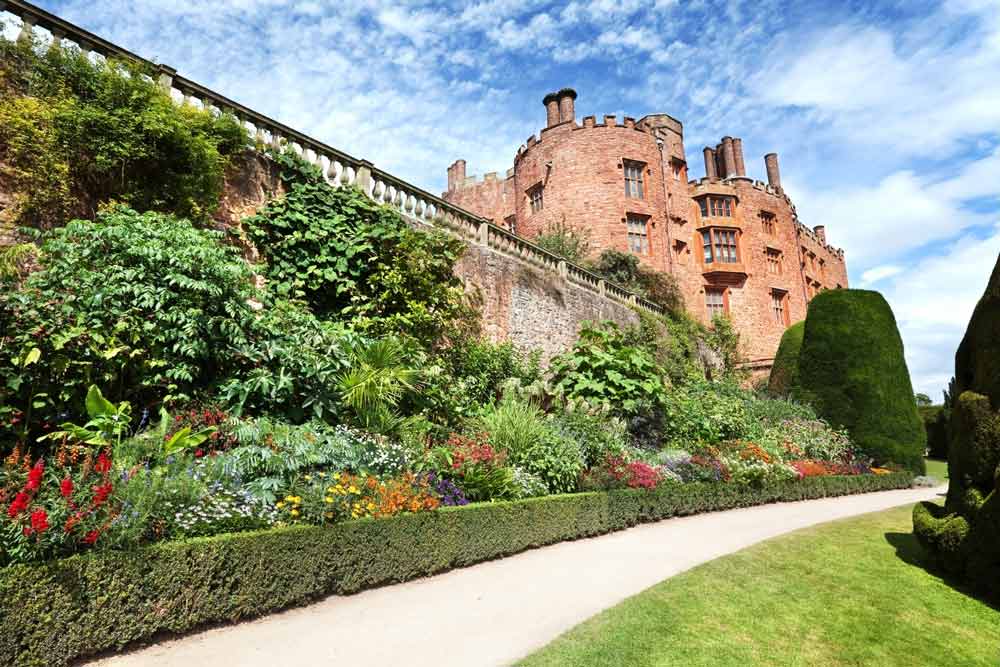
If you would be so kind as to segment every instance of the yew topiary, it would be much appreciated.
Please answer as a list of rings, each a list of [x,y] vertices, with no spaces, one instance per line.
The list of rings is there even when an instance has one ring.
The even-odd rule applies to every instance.
[[[837,428],[847,428],[854,443],[879,464],[898,464],[918,473],[923,473],[926,434],[914,401],[912,387],[903,352],[903,346],[892,311],[882,295],[875,291],[842,289],[822,292],[811,301],[805,325],[798,367],[798,379],[791,393],[813,404],[819,414]]]
[[[945,507],[923,502],[914,509],[914,531],[919,541],[941,567],[967,581],[981,591],[1000,596],[1000,410],[1000,264],[999,260],[985,292],[974,311],[965,335],[956,355],[955,389],[949,428],[949,488]]]
[[[769,378],[768,391],[771,395],[780,396],[787,395],[790,389],[798,383],[798,367],[805,326],[804,320],[790,326],[783,334],[774,361]]]

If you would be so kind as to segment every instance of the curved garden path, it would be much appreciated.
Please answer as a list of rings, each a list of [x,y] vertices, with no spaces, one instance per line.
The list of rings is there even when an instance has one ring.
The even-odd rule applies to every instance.
[[[491,666],[512,663],[589,617],[658,582],[697,565],[777,535],[819,523],[933,498],[945,490],[941,487],[881,492],[792,503],[782,503],[667,520],[599,537],[560,544],[402,584],[380,588],[345,597],[333,596],[317,603],[236,625],[216,628],[130,653],[88,663],[93,667],[193,667],[212,666],[255,667],[332,665]]]

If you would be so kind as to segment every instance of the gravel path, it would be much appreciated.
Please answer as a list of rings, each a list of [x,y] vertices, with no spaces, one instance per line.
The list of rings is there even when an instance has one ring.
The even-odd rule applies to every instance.
[[[933,498],[944,491],[943,487],[882,492],[792,503],[782,503],[667,520],[595,538],[562,543],[416,581],[376,589],[345,597],[332,596],[318,603],[232,626],[222,627],[161,643],[136,652],[88,663],[93,667],[208,667],[309,667],[319,665],[388,665],[462,667],[506,665],[521,658],[587,618],[667,578],[702,563],[777,535],[815,524]]]

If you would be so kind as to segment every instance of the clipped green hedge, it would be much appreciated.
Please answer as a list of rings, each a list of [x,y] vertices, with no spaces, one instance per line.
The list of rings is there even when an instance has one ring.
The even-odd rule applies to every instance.
[[[797,386],[793,394],[811,403],[820,415],[837,428],[846,428],[855,444],[879,464],[896,463],[923,475],[926,434],[916,407],[902,342],[892,310],[882,295],[874,290],[839,289],[821,292],[810,301],[799,361]]]
[[[913,479],[909,472],[878,476],[816,477],[757,489],[724,484],[694,484],[662,487],[654,491],[630,490],[553,496],[512,502],[473,505],[377,520],[365,519],[326,527],[300,526],[160,543],[133,552],[101,551],[43,564],[13,566],[0,571],[0,664],[12,666],[64,665],[77,658],[147,639],[161,633],[184,632],[207,624],[251,618],[331,594],[345,594],[376,586],[400,582],[566,540],[593,536],[669,517],[762,504],[908,487]]]
[[[788,394],[791,388],[797,385],[798,381],[799,356],[802,345],[805,326],[805,319],[790,326],[783,334],[775,356],[768,383],[768,393],[777,396],[784,396]]]

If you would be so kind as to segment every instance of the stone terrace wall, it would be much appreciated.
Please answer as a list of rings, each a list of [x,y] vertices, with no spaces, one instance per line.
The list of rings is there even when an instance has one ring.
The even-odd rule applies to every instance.
[[[523,351],[541,350],[543,364],[555,355],[570,348],[575,341],[581,324],[586,321],[612,320],[623,326],[639,323],[639,316],[630,307],[575,284],[554,272],[538,268],[517,258],[480,245],[470,244],[465,255],[456,268],[456,272],[470,290],[476,292],[482,315],[484,334],[494,341],[509,341]]]

